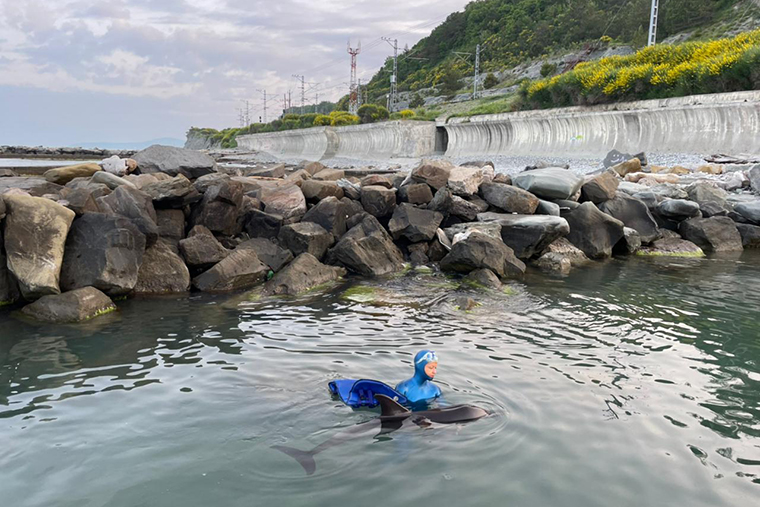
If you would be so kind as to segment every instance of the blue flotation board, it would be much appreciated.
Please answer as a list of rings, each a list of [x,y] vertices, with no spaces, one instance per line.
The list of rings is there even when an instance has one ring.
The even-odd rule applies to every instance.
[[[374,396],[376,394],[384,395],[403,405],[408,405],[408,401],[405,397],[390,386],[380,381],[364,379],[341,379],[329,382],[328,387],[331,393],[340,397],[343,402],[347,405],[356,408],[366,407],[371,408],[376,407],[379,403]]]

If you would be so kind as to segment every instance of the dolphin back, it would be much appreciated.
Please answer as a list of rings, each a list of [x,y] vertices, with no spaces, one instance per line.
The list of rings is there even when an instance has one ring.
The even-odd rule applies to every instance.
[[[272,448],[280,451],[295,459],[304,469],[307,475],[311,475],[315,472],[316,464],[314,457],[314,453],[309,451],[303,451],[295,448],[277,445],[272,447]]]

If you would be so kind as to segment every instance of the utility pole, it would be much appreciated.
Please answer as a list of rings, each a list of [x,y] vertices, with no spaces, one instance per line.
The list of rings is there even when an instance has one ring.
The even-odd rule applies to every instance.
[[[650,19],[650,27],[649,31],[648,46],[652,46],[656,44],[656,38],[657,26],[659,7],[659,0],[652,0],[651,12]]]
[[[283,94],[283,117],[286,113],[287,115],[288,105],[288,94]]]
[[[473,99],[477,99],[480,91],[479,88],[480,88],[479,84],[480,80],[480,49],[481,47],[479,43],[476,47],[475,67]]]
[[[362,88],[361,79],[359,79],[358,82],[357,107],[358,105],[357,110],[363,103]]]
[[[315,84],[315,104],[314,113],[318,113],[319,98],[319,94],[318,87],[320,83],[316,83],[318,84]]]
[[[267,95],[266,90],[256,90],[263,94],[263,119],[264,123],[267,123]]]
[[[351,66],[349,90],[349,113],[356,115],[359,107],[359,102],[357,88],[357,79],[356,75],[357,63],[357,57],[361,50],[361,41],[359,44],[358,48],[351,48],[349,39],[347,51],[351,57]]]
[[[393,67],[393,73],[391,77],[391,83],[388,101],[388,108],[390,112],[395,112],[398,102],[397,76],[398,70],[398,40],[382,37],[382,39],[390,44],[394,48]]]
[[[301,81],[301,107],[300,114],[302,115],[304,114],[305,100],[305,76],[301,75],[293,75],[293,77]]]

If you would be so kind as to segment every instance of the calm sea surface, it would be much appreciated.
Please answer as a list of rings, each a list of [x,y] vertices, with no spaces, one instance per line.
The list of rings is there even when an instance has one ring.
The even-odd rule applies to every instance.
[[[558,278],[535,274],[509,285],[508,293],[466,289],[444,277],[416,273],[378,282],[355,281],[293,299],[258,299],[241,295],[135,299],[119,303],[120,311],[80,326],[42,326],[23,322],[4,309],[0,315],[0,502],[8,507],[162,506],[332,506],[437,504],[443,506],[760,506],[760,255],[747,253],[740,257],[719,257],[703,260],[613,260]],[[317,473],[308,477],[296,461],[270,446],[285,445],[307,450],[343,430],[377,415],[371,411],[353,411],[328,396],[326,382],[339,377],[377,378],[394,384],[410,375],[412,355],[421,348],[435,348],[441,360],[437,379],[448,403],[471,403],[488,409],[490,417],[460,426],[411,427],[377,438],[367,434],[316,455]],[[456,310],[455,297],[466,294],[482,304],[468,313]]]

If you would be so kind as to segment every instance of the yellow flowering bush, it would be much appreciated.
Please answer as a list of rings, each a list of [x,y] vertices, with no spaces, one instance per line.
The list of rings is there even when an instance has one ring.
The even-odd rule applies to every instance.
[[[646,47],[629,56],[613,56],[596,61],[578,64],[573,70],[561,75],[524,84],[521,90],[524,104],[531,107],[543,107],[592,104],[639,98],[652,98],[683,95],[695,93],[709,93],[760,88],[760,29],[740,34],[734,37],[704,42],[691,42],[675,45],[658,45]]]

